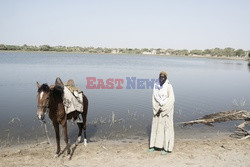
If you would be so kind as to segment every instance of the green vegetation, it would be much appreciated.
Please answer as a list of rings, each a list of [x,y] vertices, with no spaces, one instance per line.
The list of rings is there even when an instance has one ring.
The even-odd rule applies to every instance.
[[[89,47],[85,47],[75,46],[71,47],[61,46],[51,46],[47,45],[35,46],[22,45],[24,46],[10,45],[8,45],[0,44],[0,50],[7,51],[43,51],[64,52],[70,52],[91,53],[100,53],[121,54],[149,54],[168,55],[172,55],[193,56],[201,56],[222,57],[245,57],[249,56],[250,52],[249,50],[247,51],[240,49],[235,50],[235,49],[228,47],[223,49],[219,48],[201,50],[195,49],[196,50],[192,50],[182,49],[184,50],[165,49],[157,48],[159,49],[150,48],[152,49],[146,48],[139,49],[137,48],[105,48],[97,47],[99,48]]]

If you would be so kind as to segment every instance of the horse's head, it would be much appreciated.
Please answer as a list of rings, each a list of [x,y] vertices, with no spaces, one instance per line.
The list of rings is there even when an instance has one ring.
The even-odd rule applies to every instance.
[[[41,85],[37,82],[38,91],[37,100],[37,115],[39,120],[43,120],[45,116],[45,114],[48,108],[49,104],[50,88],[47,84],[43,84]]]

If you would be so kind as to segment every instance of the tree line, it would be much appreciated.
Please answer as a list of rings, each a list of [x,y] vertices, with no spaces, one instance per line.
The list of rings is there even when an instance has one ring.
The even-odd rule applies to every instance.
[[[71,52],[92,53],[100,53],[121,54],[148,54],[169,55],[179,55],[188,56],[192,55],[203,56],[224,57],[250,57],[250,50],[236,49],[228,47],[226,48],[217,48],[201,50],[197,49],[191,50],[184,49],[180,50],[170,49],[165,49],[157,48],[159,49],[151,48],[144,48],[140,49],[136,48],[106,48],[96,47],[98,48],[91,47],[69,46],[71,47],[65,46],[54,46],[46,45],[36,46],[26,45],[26,44],[21,46],[15,45],[8,45],[0,44],[0,50],[5,51],[42,51],[63,52]]]

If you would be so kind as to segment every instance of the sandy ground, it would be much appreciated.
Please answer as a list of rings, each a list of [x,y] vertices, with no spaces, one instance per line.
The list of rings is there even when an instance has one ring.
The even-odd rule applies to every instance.
[[[236,166],[238,167],[243,166],[250,167],[250,139],[243,140],[239,140],[225,136],[222,136],[211,139],[187,140],[176,140],[174,151],[166,155],[161,155],[159,150],[151,153],[147,152],[148,146],[148,141],[145,139],[129,139],[117,141],[106,140],[94,142],[89,142],[87,147],[80,143],[73,152],[71,159],[69,157],[65,152],[58,157],[54,157],[54,153],[56,148],[55,144],[50,145],[46,144],[34,144],[17,146],[13,147],[1,148],[0,159],[0,167],[33,166],[39,166],[44,167],[48,166],[65,167],[69,166],[74,167],[84,166],[88,167],[101,166],[115,167],[120,166],[146,167],[187,166],[217,166],[221,167],[226,166]],[[71,149],[73,150],[74,146],[72,144]]]

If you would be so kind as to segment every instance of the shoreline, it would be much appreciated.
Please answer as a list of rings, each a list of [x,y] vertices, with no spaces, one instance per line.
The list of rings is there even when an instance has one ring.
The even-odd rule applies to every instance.
[[[141,56],[156,56],[173,57],[181,57],[198,58],[216,59],[229,60],[237,60],[250,61],[250,59],[248,59],[244,57],[231,57],[223,56],[217,57],[219,56],[215,56],[203,55],[205,56],[199,55],[187,55],[189,56],[183,55],[172,55],[154,54],[139,54],[121,53],[93,53],[75,52],[69,52],[61,51],[63,52],[53,51],[27,51],[5,50],[0,50],[0,53],[3,52],[26,53],[45,53],[64,54],[77,54],[88,55],[86,54],[92,55],[96,55],[100,54],[107,55],[127,55],[131,56],[136,55]]]
[[[175,146],[173,152],[166,155],[160,155],[160,151],[156,151],[151,153],[147,152],[148,148],[148,140],[139,138],[140,139],[109,140],[104,140],[89,142],[87,148],[81,142],[77,147],[71,146],[72,154],[71,160],[68,160],[69,156],[64,153],[55,159],[54,154],[57,145],[54,142],[51,146],[47,144],[28,144],[15,147],[1,148],[0,159],[1,165],[8,167],[21,166],[98,166],[144,166],[148,167],[157,166],[202,166],[249,166],[250,164],[249,158],[250,150],[249,151],[250,144],[249,140],[238,140],[235,138],[229,137],[225,135],[221,135],[213,138],[201,139],[175,139]],[[65,145],[61,140],[62,150]]]

